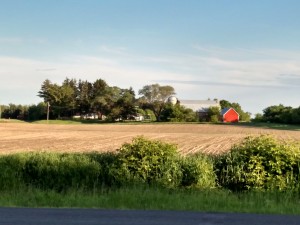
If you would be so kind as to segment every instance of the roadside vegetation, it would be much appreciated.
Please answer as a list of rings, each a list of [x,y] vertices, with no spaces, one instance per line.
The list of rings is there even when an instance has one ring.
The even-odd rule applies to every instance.
[[[214,156],[199,154],[183,156],[178,154],[176,145],[154,140],[149,140],[141,136],[136,138],[130,143],[126,143],[115,153],[51,153],[47,152],[33,153],[22,153],[0,156],[0,206],[62,207],[89,207],[131,209],[199,210],[206,211],[222,211],[268,213],[300,214],[299,204],[300,200],[300,148],[299,144],[280,142],[269,136],[248,137],[241,143],[232,147],[230,152]]]

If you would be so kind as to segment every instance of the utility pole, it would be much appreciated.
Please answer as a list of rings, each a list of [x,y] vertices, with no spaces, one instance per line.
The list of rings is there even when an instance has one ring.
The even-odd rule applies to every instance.
[[[51,103],[47,102],[47,124],[49,120],[49,114],[50,104]]]

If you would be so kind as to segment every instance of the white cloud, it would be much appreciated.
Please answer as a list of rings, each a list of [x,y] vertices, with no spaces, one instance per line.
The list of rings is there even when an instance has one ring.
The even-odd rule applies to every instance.
[[[182,54],[178,53],[152,56],[134,54],[125,48],[114,48],[103,46],[101,57],[93,55],[65,55],[51,61],[0,56],[0,75],[2,79],[0,85],[0,102],[28,103],[36,102],[41,100],[36,95],[43,81],[48,78],[53,82],[61,83],[66,77],[80,79],[85,79],[91,82],[99,78],[106,80],[108,84],[126,88],[131,86],[137,91],[145,85],[157,82],[174,86],[178,97],[183,99],[201,99],[212,98],[227,99],[231,101],[240,102],[245,109],[253,112],[257,112],[272,104],[286,103],[297,105],[300,95],[297,91],[300,85],[300,67],[297,63],[300,59],[300,53],[275,50],[246,50],[242,49],[198,48],[195,52]]]
[[[235,49],[209,48],[201,48],[197,46],[196,49],[197,49],[196,53],[184,56],[179,65],[184,65],[184,68],[190,68],[188,72],[195,78],[193,80],[205,81],[210,82],[233,83],[237,85],[250,85],[248,86],[260,85],[260,82],[265,82],[264,85],[280,85],[277,75],[285,73],[292,74],[300,74],[300,65],[297,63],[300,58],[300,54],[296,52],[292,52],[273,50],[266,50],[262,51],[269,57],[257,57],[257,55],[262,55],[260,51],[251,50]],[[293,56],[298,58],[289,59]]]

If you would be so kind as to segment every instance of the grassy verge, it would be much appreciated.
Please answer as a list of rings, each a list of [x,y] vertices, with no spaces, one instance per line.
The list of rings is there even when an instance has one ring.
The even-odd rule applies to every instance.
[[[67,125],[86,124],[111,124],[109,125],[116,124],[127,124],[131,125],[140,124],[153,124],[156,122],[151,122],[129,121],[111,122],[100,120],[96,120],[91,119],[89,120],[83,119],[65,120],[60,120],[56,119],[58,120],[48,120],[50,121],[44,120],[32,121],[29,123],[38,124],[50,124]]]
[[[207,191],[193,190],[170,190],[154,187],[125,187],[117,189],[113,189],[97,190],[88,192],[77,190],[72,190],[62,193],[49,190],[47,191],[34,188],[29,188],[11,191],[0,191],[0,206],[37,207],[74,207],[95,208],[118,209],[162,210],[180,210],[220,212],[234,212],[257,213],[280,214],[300,214],[300,208],[298,207],[300,202],[299,197],[294,194],[284,193],[274,193],[252,192],[240,194],[236,194],[223,190],[211,190]]]
[[[33,121],[30,123],[37,124],[56,124],[60,125],[60,124],[64,125],[68,125],[85,124],[98,124],[103,123],[103,121],[97,120],[48,120],[50,121],[44,120],[39,120],[37,121]]]
[[[1,118],[0,121],[0,123],[27,123],[25,121],[14,119],[5,119]]]
[[[291,130],[300,131],[300,126],[298,125],[285,124],[273,123],[254,122],[246,122],[244,123],[226,124],[227,125],[239,126],[248,127],[266,128],[267,129],[285,130]]]

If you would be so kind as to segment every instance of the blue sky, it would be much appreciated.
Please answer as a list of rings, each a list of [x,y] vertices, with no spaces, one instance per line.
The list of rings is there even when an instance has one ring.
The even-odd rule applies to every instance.
[[[292,0],[259,0],[245,1],[223,0],[112,0],[108,1],[100,0],[0,0],[0,104],[14,103],[19,104],[34,104],[43,100],[36,96],[43,81],[49,79],[60,84],[66,77],[87,80],[92,82],[99,78],[106,80],[109,85],[125,88],[132,86],[136,92],[145,85],[155,83],[174,86],[178,99],[197,99],[218,98],[240,103],[243,109],[254,114],[271,105],[280,104],[296,107],[300,106],[300,16],[299,18],[300,1]]]

